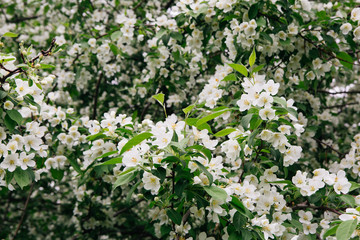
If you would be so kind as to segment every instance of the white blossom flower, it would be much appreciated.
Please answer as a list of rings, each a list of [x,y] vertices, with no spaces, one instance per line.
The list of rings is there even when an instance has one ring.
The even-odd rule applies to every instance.
[[[28,155],[24,152],[23,152],[21,153],[20,154],[19,165],[21,168],[21,169],[25,170],[29,167],[34,167],[35,165],[35,161],[31,159],[33,159],[35,155],[36,154],[32,153]]]
[[[144,184],[144,188],[147,190],[150,190],[153,195],[157,194],[160,188],[160,182],[159,178],[148,172],[144,172],[144,174],[142,180]]]
[[[10,172],[16,171],[15,170],[18,165],[18,162],[19,156],[16,152],[5,157],[4,161],[2,162],[0,166],[4,169],[6,169]]]

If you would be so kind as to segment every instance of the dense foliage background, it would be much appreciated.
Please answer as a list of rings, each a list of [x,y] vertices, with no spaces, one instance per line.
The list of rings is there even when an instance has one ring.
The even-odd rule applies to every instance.
[[[158,1],[102,0],[2,0],[0,4],[0,146],[0,239],[239,239],[357,239],[360,235],[360,181],[360,83],[359,73],[360,7],[358,1],[258,0],[179,0]]]

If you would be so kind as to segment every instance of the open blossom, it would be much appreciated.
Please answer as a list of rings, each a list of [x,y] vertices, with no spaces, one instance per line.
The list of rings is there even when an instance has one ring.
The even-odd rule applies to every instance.
[[[343,24],[340,28],[340,29],[344,35],[347,35],[352,29],[352,25],[350,23],[347,23]]]
[[[315,234],[316,232],[317,227],[318,229],[318,224],[316,223],[310,224],[312,223],[304,223],[303,226],[304,234],[306,235],[311,234]]]
[[[288,166],[293,164],[298,161],[298,160],[301,156],[302,148],[299,146],[292,146],[285,152],[284,161],[284,166]]]
[[[19,155],[15,153],[13,154],[11,154],[6,157],[5,158],[3,162],[1,163],[1,167],[8,170],[10,172],[16,171],[15,170],[18,165],[18,161]]]
[[[239,106],[240,110],[240,111],[244,111],[250,109],[251,107],[252,99],[248,96],[250,95],[244,94],[243,94],[240,99],[240,100],[237,101],[237,105]]]
[[[34,167],[35,165],[35,161],[33,159],[35,155],[36,154],[32,153],[28,155],[24,152],[22,152],[21,154],[20,152],[19,166],[24,170],[25,170],[29,167]]]
[[[10,110],[13,109],[14,105],[11,101],[6,101],[4,104],[4,109]]]
[[[280,85],[279,83],[275,83],[273,80],[269,80],[265,85],[264,89],[267,90],[265,91],[272,95],[276,95],[278,92],[278,88],[279,90]]]
[[[230,139],[231,140],[229,140],[225,142],[221,145],[221,149],[226,155],[230,160],[235,160],[239,155],[241,149],[239,144],[238,141]]]
[[[148,172],[144,172],[144,174],[142,180],[144,184],[144,188],[147,190],[150,190],[153,195],[158,193],[157,192],[159,191],[160,187],[160,182],[159,178]]]
[[[171,141],[173,136],[173,132],[171,131],[164,134],[155,135],[156,139],[151,143],[154,145],[158,145],[159,148],[162,149],[166,147],[170,144]]]
[[[351,20],[354,21],[359,21],[360,19],[360,8],[354,8],[351,12]]]
[[[292,177],[292,181],[295,185],[296,186],[299,188],[301,188],[305,186],[307,182],[307,177],[306,179],[307,173],[305,172],[302,173],[299,169],[296,173],[296,175]]]
[[[132,167],[136,166],[140,164],[142,164],[143,160],[140,155],[138,151],[135,148],[124,153],[123,158],[123,164],[127,167]]]
[[[269,93],[265,92],[262,92],[256,102],[256,105],[260,107],[270,108],[273,101],[273,97],[271,97]]]
[[[340,220],[345,221],[357,219],[359,222],[360,218],[360,212],[353,208],[347,208],[346,210],[346,214],[341,214],[339,217]]]
[[[20,96],[24,96],[29,93],[31,92],[31,90],[28,84],[28,81],[24,81],[20,79],[15,79],[16,87],[15,89],[16,91],[19,95]]]
[[[353,32],[354,36],[354,40],[360,40],[360,26],[356,27],[358,28],[355,28]]]
[[[299,217],[300,217],[299,221],[302,223],[306,224],[310,224],[312,219],[313,219],[313,216],[311,212],[309,211],[305,212],[304,210],[300,210],[298,213]]]
[[[261,119],[266,120],[270,120],[274,119],[275,115],[275,110],[269,107],[266,107],[264,108],[259,111],[259,116],[260,114]]]

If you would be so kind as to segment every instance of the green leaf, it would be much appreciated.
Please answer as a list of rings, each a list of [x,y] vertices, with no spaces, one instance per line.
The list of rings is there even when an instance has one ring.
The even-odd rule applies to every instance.
[[[254,64],[256,60],[256,55],[255,48],[253,48],[253,50],[249,58],[249,64],[251,68]]]
[[[249,19],[253,19],[257,16],[258,12],[258,6],[259,8],[258,4],[253,4],[250,8],[248,12],[248,15]]]
[[[237,81],[237,78],[235,74],[233,73],[231,74],[230,74],[225,77],[224,77],[222,81]]]
[[[114,151],[112,151],[105,153],[102,155],[94,159],[106,158],[105,157],[112,155],[116,153],[118,153],[118,151],[116,150]]]
[[[162,28],[156,33],[155,37],[159,39],[166,33],[166,30],[163,28]]]
[[[10,32],[5,32],[7,33],[3,34],[3,37],[9,37],[14,38],[18,36],[19,34],[14,33]]]
[[[246,77],[248,76],[248,71],[246,67],[244,65],[240,64],[227,64],[235,70],[237,71]]]
[[[106,135],[102,133],[96,133],[98,134],[91,135],[86,138],[88,141],[93,141],[98,139],[102,139],[106,137]]]
[[[350,239],[351,236],[355,229],[356,229],[357,225],[357,219],[353,219],[355,220],[350,220],[342,222],[339,226],[336,231],[336,239],[339,240],[346,240]]]
[[[237,131],[237,129],[233,128],[227,128],[222,130],[221,130],[215,134],[213,135],[216,137],[222,137],[227,135],[235,131]]]
[[[167,46],[170,39],[170,34],[164,34],[161,38],[161,39],[163,42],[165,46]]]
[[[169,218],[177,225],[181,225],[182,219],[181,215],[176,211],[173,209],[168,209],[170,210],[166,210],[166,213]]]
[[[83,173],[81,169],[80,166],[75,159],[71,158],[68,158],[68,160],[73,168],[74,168],[74,170],[80,174],[84,174]]]
[[[260,71],[265,65],[266,64],[262,64],[260,65],[255,67],[252,71],[252,73],[255,73]]]
[[[117,46],[111,43],[109,45],[110,49],[113,53],[115,56],[119,54],[120,52],[120,51]]]
[[[40,68],[38,69],[44,69],[55,68],[55,66],[54,65],[46,64],[40,64]]]
[[[253,113],[249,113],[251,114],[248,114],[243,117],[242,117],[241,121],[241,125],[244,129],[248,129],[250,122],[250,121],[254,114]]]
[[[273,102],[281,105],[284,107],[287,107],[287,103],[285,99],[277,97],[273,97]]]
[[[352,70],[353,66],[353,62],[354,62],[351,56],[345,52],[341,52],[336,55],[338,59],[339,59],[341,64],[345,67],[351,70]]]
[[[200,119],[196,122],[196,127],[198,127],[203,124],[217,117],[230,110],[231,109],[225,109],[220,111],[219,111],[211,114]]]
[[[195,126],[198,120],[197,118],[187,118],[185,121],[187,125],[191,126]]]
[[[0,100],[4,98],[8,95],[7,92],[0,90]]]
[[[15,128],[17,123],[13,120],[12,120],[8,114],[6,114],[4,119],[4,123],[7,129],[11,132],[13,132]]]
[[[177,41],[181,42],[183,38],[183,35],[181,33],[177,32],[171,32],[170,35],[170,37],[177,40]]]
[[[303,227],[301,223],[298,221],[294,219],[292,219],[291,218],[290,223],[301,232],[303,231]]]
[[[172,55],[174,59],[174,61],[184,66],[186,66],[186,63],[184,59],[181,55],[179,51],[175,51],[177,52],[172,52]]]
[[[204,157],[205,157],[210,161],[212,157],[211,151],[203,146],[199,145],[194,145],[189,147],[188,148],[187,146],[186,151],[195,150],[199,152],[203,153]]]
[[[225,190],[222,189],[213,185],[211,186],[205,186],[203,187],[206,192],[213,198],[220,201],[225,202],[228,196]]]
[[[238,212],[237,211],[234,215],[233,220],[233,224],[234,222],[235,229],[239,229],[239,230],[243,228],[243,227],[247,222],[247,218],[243,215]]]
[[[211,173],[209,173],[205,166],[199,162],[195,160],[194,161],[205,174],[207,177],[209,181],[209,186],[211,186],[213,182],[213,177]]]
[[[277,181],[268,182],[266,183],[279,184],[284,184],[293,185],[291,181],[289,180],[281,180]]]
[[[230,203],[236,210],[240,212],[245,213],[246,209],[242,202],[236,197],[234,196],[230,196],[233,198],[232,199]]]
[[[356,203],[355,200],[355,199],[353,196],[349,195],[341,195],[340,198],[341,200],[352,207],[354,207]]]
[[[17,110],[13,109],[12,110],[8,110],[6,111],[8,115],[12,120],[16,121],[18,125],[21,125],[23,120],[23,117],[22,116]]]
[[[285,109],[291,114],[297,118],[298,118],[298,114],[296,110],[294,108],[288,107]]]
[[[121,155],[126,151],[129,150],[133,147],[137,145],[146,139],[147,139],[154,135],[153,134],[148,132],[143,132],[129,140],[123,147],[120,152],[120,156]]]
[[[176,163],[180,162],[180,159],[178,157],[174,156],[169,156],[161,160],[161,162],[165,162],[169,163],[176,162]]]
[[[136,184],[134,184],[128,193],[126,198],[126,202],[129,203],[130,203],[131,197],[134,192],[137,188],[142,182],[140,179]]]
[[[110,35],[110,39],[113,41],[117,41],[122,35],[122,32],[120,31],[116,31],[114,32]]]
[[[337,228],[338,230],[339,225],[336,225],[330,228],[324,233],[323,238],[324,239],[326,239],[326,237],[333,235],[337,234],[336,233]]]
[[[117,188],[119,186],[127,183],[134,179],[136,176],[137,172],[135,167],[132,167],[125,171],[120,174],[115,182],[113,186],[113,189]]]
[[[253,146],[255,138],[259,131],[259,129],[254,130],[249,136],[248,139],[248,143],[249,147]]]
[[[98,166],[103,165],[110,165],[115,164],[122,163],[122,157],[115,157],[117,158],[113,158],[100,164],[98,164]]]
[[[198,126],[197,125],[197,129],[201,131],[202,130],[207,129],[209,133],[213,133],[212,132],[210,125],[206,123],[202,124]]]
[[[195,106],[196,105],[191,105],[183,109],[182,110],[185,114],[189,113]]]
[[[260,126],[263,121],[258,114],[254,114],[251,119],[250,124],[250,130],[252,130],[256,129]]]
[[[50,171],[53,178],[59,181],[61,181],[64,175],[64,170],[56,169],[51,168]]]
[[[162,93],[158,93],[160,94],[154,95],[151,97],[155,99],[162,105],[160,106],[163,106],[164,100],[164,94]]]
[[[360,184],[357,183],[352,181],[348,181],[351,183],[351,188],[350,186],[349,192],[350,192],[359,188],[360,188]]]
[[[21,188],[22,189],[26,186],[30,184],[32,180],[31,177],[28,172],[23,170],[18,167],[14,172],[14,177],[17,183]]]
[[[5,175],[5,180],[6,184],[9,184],[12,180],[14,176],[14,172],[9,172],[7,171]]]

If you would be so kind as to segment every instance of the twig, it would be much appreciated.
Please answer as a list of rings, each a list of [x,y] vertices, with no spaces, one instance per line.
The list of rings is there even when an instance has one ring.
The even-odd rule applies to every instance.
[[[23,17],[17,17],[17,15],[14,19],[10,19],[6,20],[6,22],[11,23],[19,23],[25,21],[39,18],[41,16],[37,16]]]
[[[8,72],[9,73],[5,75],[1,78],[0,79],[0,84],[1,86],[4,82],[5,84],[6,79],[18,73],[22,73],[21,72],[25,73],[27,72],[20,67],[19,67],[13,70],[10,70],[6,68],[5,67],[1,62],[0,64],[0,68],[1,68]],[[51,53],[55,45],[56,39],[54,38],[51,42],[51,44],[48,50],[41,50],[41,53],[29,61],[29,62],[32,66],[36,60],[43,56],[47,56],[51,55]]]
[[[19,223],[18,224],[18,225],[14,234],[12,240],[14,240],[17,234],[24,219],[24,218],[26,211],[30,198],[34,185],[34,181],[31,185],[27,198],[25,204],[21,218]]]
[[[186,213],[184,215],[182,219],[183,224],[184,226],[187,221],[190,215],[190,209],[188,209]]]
[[[335,95],[338,94],[360,94],[360,91],[346,91],[332,92],[320,89],[321,90],[317,90],[317,92],[319,92],[329,94]]]
[[[136,4],[138,5],[134,6],[133,11],[134,11],[141,6],[142,3],[146,1],[145,0],[141,0]]]
[[[174,2],[174,0],[170,0],[164,7],[164,9],[168,9]]]
[[[99,91],[100,83],[103,77],[103,73],[101,73],[98,79],[96,86],[95,94],[94,99],[94,105],[92,119],[95,119],[96,118],[97,108],[98,97]]]
[[[114,217],[116,217],[122,213],[127,211],[136,206],[140,203],[146,199],[141,199],[137,201],[129,207],[124,208],[116,212],[113,216]]]
[[[351,62],[350,62],[335,55],[334,52],[330,51],[328,51],[324,49],[319,46],[314,42],[308,38],[304,36],[300,33],[298,33],[298,37],[299,36],[305,40],[306,41],[310,43],[321,52],[326,54],[331,57],[327,60],[333,59],[331,58],[335,58],[339,60],[353,65],[355,63]]]
[[[57,87],[57,83],[55,83],[53,87],[50,91],[49,93],[54,91],[56,88]],[[46,102],[46,104],[49,104],[50,98],[48,98]]]
[[[337,108],[342,108],[349,105],[356,105],[360,103],[355,102],[351,102],[349,103],[342,104],[340,105],[336,105],[325,107],[326,109]]]
[[[343,158],[342,157],[346,155],[342,153],[335,149],[331,146],[325,143],[318,139],[314,138],[314,140],[315,140],[319,143],[326,146],[330,149],[337,153],[339,156],[339,157]]]
[[[52,39],[50,47],[49,46],[48,50],[45,51],[43,50],[40,51],[42,52],[35,57],[29,61],[32,64],[38,59],[43,56],[47,56],[51,55],[52,50],[55,46],[56,39],[54,39],[56,38]]]
[[[335,209],[324,206],[320,206],[304,205],[297,205],[291,208],[294,210],[303,209],[305,209],[310,208],[318,210],[323,210],[332,212],[337,214],[339,215],[343,214],[341,212]]]

